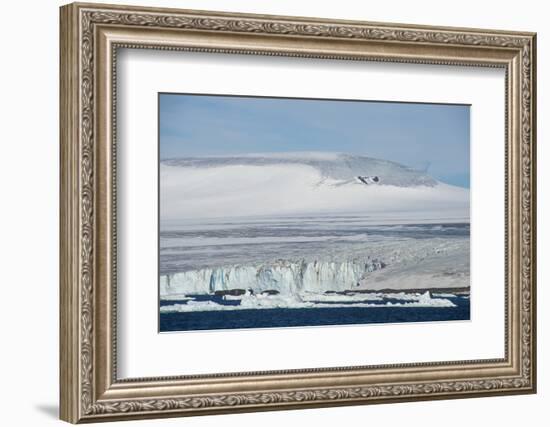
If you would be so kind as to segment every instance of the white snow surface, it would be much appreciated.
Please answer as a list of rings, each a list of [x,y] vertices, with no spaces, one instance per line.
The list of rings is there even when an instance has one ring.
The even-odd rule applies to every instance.
[[[268,154],[250,154],[238,156],[190,158],[163,160],[160,166],[160,208],[161,221],[169,221],[199,218],[263,216],[275,215],[332,214],[343,212],[378,214],[381,218],[398,213],[408,216],[427,218],[469,218],[469,190],[441,183],[426,174],[389,161],[338,153],[272,153]],[[380,180],[378,184],[366,185],[357,181],[357,176],[377,176]]]

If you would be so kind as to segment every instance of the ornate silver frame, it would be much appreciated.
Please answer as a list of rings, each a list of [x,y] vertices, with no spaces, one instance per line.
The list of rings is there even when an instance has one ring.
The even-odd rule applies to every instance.
[[[61,419],[74,423],[83,422],[297,408],[528,393],[536,392],[535,289],[536,269],[535,96],[535,34],[531,33],[360,22],[89,4],[73,4],[61,7],[61,32],[60,133],[61,137],[60,350]],[[116,375],[116,217],[115,154],[116,52],[119,47],[306,57],[333,59],[503,67],[506,72],[506,177],[506,230],[506,326],[505,355],[503,359],[396,365],[342,367],[318,369],[121,380]]]

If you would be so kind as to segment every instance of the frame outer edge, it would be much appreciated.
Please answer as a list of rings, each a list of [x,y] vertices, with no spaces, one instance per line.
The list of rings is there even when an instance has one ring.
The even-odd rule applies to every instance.
[[[78,163],[78,149],[79,145],[78,132],[79,115],[78,110],[78,69],[78,29],[77,8],[73,5],[60,6],[60,37],[59,41],[60,53],[60,91],[59,95],[60,109],[59,125],[60,143],[60,242],[60,287],[59,292],[60,310],[59,341],[60,349],[59,360],[60,396],[59,419],[75,424],[80,419],[79,410],[80,393],[79,384],[79,319],[80,315],[79,304],[79,282],[78,278],[79,264],[79,248]]]
[[[442,26],[430,24],[415,24],[392,21],[373,21],[361,19],[339,19],[318,17],[306,15],[300,15],[296,16],[281,14],[244,12],[200,9],[194,9],[171,6],[167,7],[105,3],[100,2],[77,1],[71,4],[82,9],[92,9],[108,11],[125,11],[129,13],[146,13],[179,14],[183,12],[197,17],[216,18],[249,18],[269,21],[276,20],[307,24],[315,23],[320,24],[339,24],[344,26],[363,25],[392,28],[405,28],[411,30],[441,31],[443,29],[454,32],[468,32],[472,33],[483,34],[531,37],[535,35],[535,32],[525,31],[519,31],[491,28],[482,28],[458,26]]]
[[[538,382],[537,371],[537,287],[537,178],[537,78],[537,32],[531,35],[531,73],[530,77],[531,81],[531,102],[530,106],[531,124],[531,198],[530,202],[531,214],[531,273],[531,376],[531,385],[532,393],[536,394]]]
[[[88,239],[95,238],[97,223],[93,220],[96,200],[95,176],[96,169],[94,124],[95,107],[89,112],[89,103],[95,103],[95,69],[88,69],[88,60],[94,68],[94,37],[85,31],[90,23],[90,19],[81,20],[81,12],[87,7],[102,14],[108,11],[145,13],[142,23],[134,22],[131,13],[125,25],[150,26],[147,13],[156,10],[148,8],[78,3],[61,7],[60,62],[60,161],[61,165],[60,230],[60,365],[61,403],[60,418],[71,423],[191,415],[316,407],[371,403],[391,402],[491,395],[532,393],[536,391],[535,285],[536,281],[536,213],[535,144],[536,34],[481,31],[469,29],[463,34],[452,34],[457,28],[427,27],[428,36],[411,30],[418,27],[405,26],[389,33],[390,39],[416,41],[428,45],[477,45],[523,50],[529,71],[526,85],[519,93],[529,95],[523,99],[524,112],[530,115],[522,124],[529,137],[523,140],[527,154],[521,159],[527,163],[521,171],[525,177],[520,195],[524,195],[524,220],[527,226],[526,237],[531,240],[524,248],[528,271],[523,296],[524,311],[530,312],[524,318],[523,351],[519,357],[527,361],[521,378],[507,380],[499,378],[478,381],[467,394],[453,387],[454,383],[440,384],[404,384],[396,396],[391,388],[379,388],[381,394],[372,395],[355,397],[356,389],[335,390],[297,390],[291,392],[252,394],[194,396],[187,399],[155,399],[98,401],[95,393],[97,384],[94,377],[96,336],[91,323],[98,297],[94,291],[98,277],[89,269],[95,265],[94,243]],[[261,25],[262,32],[282,34],[284,30],[269,22],[264,23],[261,15],[233,14],[188,11],[173,9],[157,9],[169,13],[197,13],[197,23],[184,24],[180,27],[213,31],[256,32],[255,24]],[[360,28],[346,28],[350,33],[333,33],[333,28],[313,18],[295,18],[279,16],[287,27],[298,37],[323,37],[327,39],[364,38]],[[239,16],[249,20],[250,27],[217,26],[225,18]],[[107,12],[102,20],[111,24],[112,15]],[[309,34],[309,28],[320,33]],[[386,24],[389,32],[394,24]],[[348,25],[340,20],[333,23]],[[376,35],[377,40],[385,39]]]

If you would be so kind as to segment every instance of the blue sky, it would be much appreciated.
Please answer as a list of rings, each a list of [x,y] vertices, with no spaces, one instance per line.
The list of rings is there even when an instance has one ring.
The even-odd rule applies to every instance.
[[[329,151],[353,153],[393,161],[422,170],[426,169],[430,175],[444,182],[469,188],[470,162],[470,107],[462,105],[399,103],[356,101],[309,100],[280,98],[212,96],[177,94],[160,94],[160,159],[197,156],[290,151]]]

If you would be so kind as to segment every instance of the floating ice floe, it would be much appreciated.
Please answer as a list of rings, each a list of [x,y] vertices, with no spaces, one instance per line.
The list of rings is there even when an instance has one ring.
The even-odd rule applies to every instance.
[[[364,308],[397,307],[457,307],[454,303],[447,299],[441,298],[431,298],[429,291],[415,296],[417,299],[403,302],[390,302],[376,301],[371,303],[363,302],[354,302],[357,295],[354,295],[347,299],[348,303],[347,304],[335,302],[336,303],[320,302],[314,302],[312,295],[304,299],[299,295],[284,295],[246,294],[240,297],[240,305],[228,305],[220,304],[210,300],[204,301],[191,300],[184,304],[165,305],[160,308],[161,313],[205,311],[226,311],[252,309],[269,309],[282,308],[293,309],[316,308],[347,308],[351,307]],[[317,298],[330,297],[336,295],[318,295]],[[345,301],[341,297],[338,301]],[[343,297],[346,295],[337,295]]]
[[[181,301],[189,301],[194,299],[194,298],[182,293],[177,293],[175,294],[171,294],[163,296],[162,297],[163,300],[170,301],[176,301],[174,300]]]
[[[302,295],[302,300],[306,301],[317,302],[346,302],[351,303],[351,302],[374,301],[383,301],[383,294],[379,293],[369,293],[347,294],[320,294],[308,293]]]

